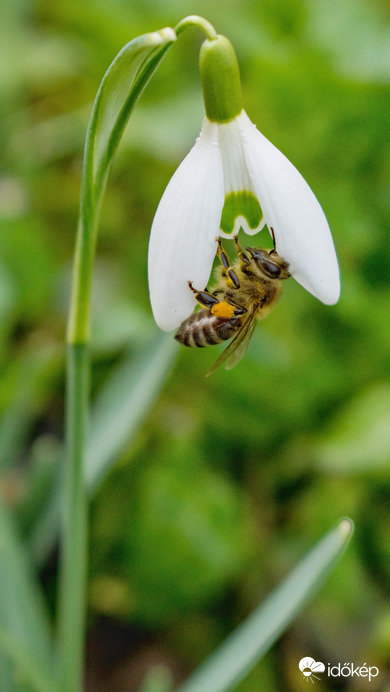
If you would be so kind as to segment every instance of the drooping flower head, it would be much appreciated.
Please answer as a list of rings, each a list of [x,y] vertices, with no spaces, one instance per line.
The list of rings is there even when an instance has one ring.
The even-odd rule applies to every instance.
[[[189,280],[199,287],[207,286],[216,250],[218,237],[232,238],[241,229],[249,235],[255,234],[266,225],[274,237],[278,254],[288,262],[291,275],[305,288],[325,304],[334,304],[338,300],[340,289],[339,268],[330,230],[322,208],[307,183],[288,159],[257,130],[242,108],[239,68],[233,47],[225,37],[217,36],[202,43],[200,55],[200,69],[206,113],[201,132],[194,146],[172,177],[159,204],[152,226],[149,250],[149,281],[151,304],[157,324],[166,331],[174,329],[192,312],[196,301],[188,285]]]

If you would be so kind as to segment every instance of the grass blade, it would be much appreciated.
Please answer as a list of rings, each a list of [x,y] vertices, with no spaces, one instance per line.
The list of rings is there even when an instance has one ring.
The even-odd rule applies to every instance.
[[[99,396],[92,413],[91,422],[91,434],[87,447],[85,471],[88,489],[90,493],[109,471],[123,448],[136,434],[139,426],[157,397],[173,363],[177,345],[171,335],[159,333],[150,346],[142,351],[137,357],[127,360],[118,367]]]
[[[323,538],[298,565],[285,580],[247,620],[233,632],[209,659],[179,688],[179,692],[224,692],[232,689],[245,676],[288,626],[307,601],[318,589],[344,550],[354,527],[350,519],[344,519]]]
[[[21,646],[34,657],[44,670],[50,670],[52,663],[49,624],[42,595],[25,555],[21,544],[14,528],[12,518],[6,508],[0,502],[0,620],[3,634],[20,642]]]
[[[112,468],[125,445],[129,445],[160,392],[164,382],[169,373],[175,357],[177,345],[172,336],[159,332],[147,349],[143,348],[139,353],[123,361],[118,367],[97,398],[92,412],[89,439],[87,444],[85,474],[88,495],[92,495],[97,485],[103,481],[105,476]],[[28,542],[35,563],[39,565],[43,564],[54,544],[58,535],[61,485],[60,479],[53,478],[53,489],[29,533]],[[59,449],[58,456],[62,455]]]
[[[56,683],[49,675],[47,671],[37,659],[30,649],[26,649],[20,642],[11,636],[4,629],[0,628],[0,648],[13,666],[13,673],[12,678],[18,680],[18,687],[25,684],[27,689],[36,692],[59,692],[59,688]],[[11,689],[11,683],[9,680],[8,687],[1,688],[2,690]],[[15,688],[15,682],[12,687]]]

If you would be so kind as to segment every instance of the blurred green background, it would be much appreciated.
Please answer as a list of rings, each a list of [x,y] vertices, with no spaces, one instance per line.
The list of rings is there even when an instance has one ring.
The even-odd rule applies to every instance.
[[[378,666],[381,674],[368,689],[385,690],[390,668],[390,322],[389,182],[390,164],[390,9],[386,0],[229,0],[219,1],[101,0],[2,0],[0,31],[1,230],[0,237],[0,457],[2,494],[15,513],[27,544],[32,544],[49,602],[54,603],[56,553],[42,516],[61,455],[63,431],[64,339],[84,140],[91,105],[104,72],[122,45],[137,35],[177,23],[186,14],[202,14],[233,42],[240,62],[245,110],[261,131],[293,161],[315,191],[327,215],[338,251],[342,280],[342,297],[335,307],[324,306],[292,280],[286,283],[280,304],[255,333],[246,358],[233,370],[204,378],[219,349],[179,349],[160,393],[156,387],[148,412],[132,433],[122,421],[121,447],[111,454],[112,469],[96,487],[91,510],[88,669],[88,689],[92,692],[138,690],[148,668],[161,663],[169,667],[176,681],[183,679],[264,598],[321,535],[345,515],[357,524],[352,543],[326,585],[273,649],[238,688],[238,692],[300,690],[304,684],[297,665],[304,655],[326,662]],[[149,305],[146,273],[148,232],[160,197],[172,173],[192,145],[200,129],[203,109],[197,64],[201,35],[191,30],[172,48],[136,108],[115,160],[102,211],[94,289],[92,394],[95,399],[116,380],[115,400],[124,401],[130,382],[123,374],[157,336]],[[321,689],[364,690],[357,678],[321,684]],[[259,235],[251,245],[267,241]]]

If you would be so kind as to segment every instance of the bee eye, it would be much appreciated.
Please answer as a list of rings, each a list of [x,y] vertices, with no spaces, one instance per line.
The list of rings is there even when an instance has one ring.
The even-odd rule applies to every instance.
[[[275,263],[268,260],[263,260],[260,262],[261,266],[261,267],[265,274],[266,274],[271,278],[277,278],[279,277],[281,272],[281,268],[276,264]]]

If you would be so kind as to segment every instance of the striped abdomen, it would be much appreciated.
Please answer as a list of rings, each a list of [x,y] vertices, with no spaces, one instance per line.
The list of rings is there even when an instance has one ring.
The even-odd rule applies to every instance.
[[[204,347],[210,345],[214,345],[231,338],[237,331],[241,324],[241,317],[235,317],[228,319],[222,318],[214,315],[207,309],[201,309],[182,322],[175,336],[178,341],[183,344],[190,347]]]

